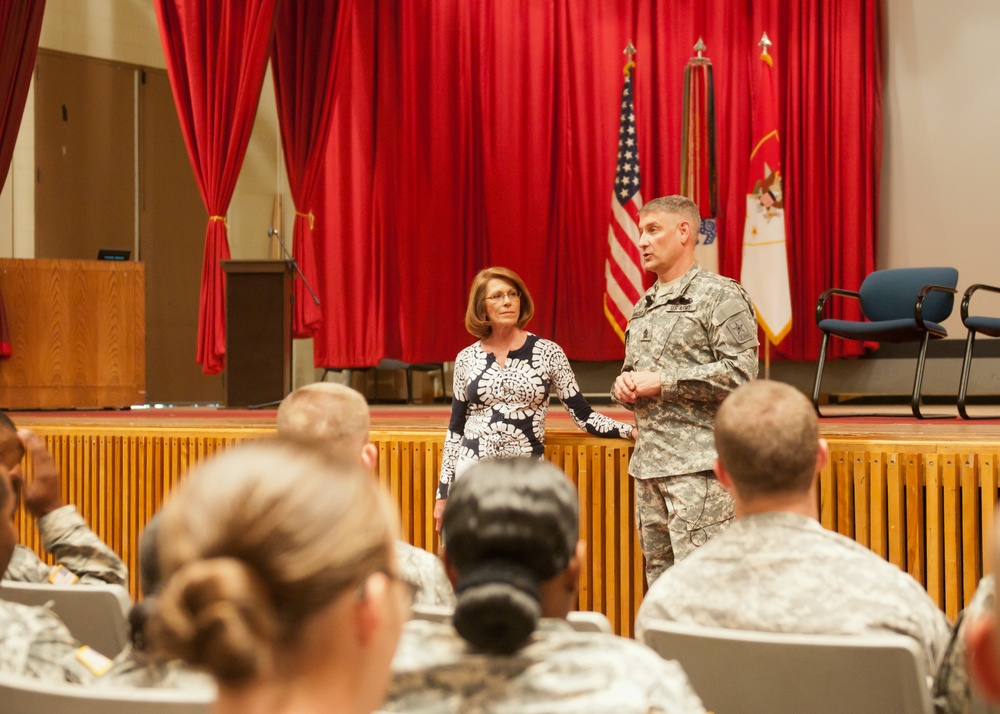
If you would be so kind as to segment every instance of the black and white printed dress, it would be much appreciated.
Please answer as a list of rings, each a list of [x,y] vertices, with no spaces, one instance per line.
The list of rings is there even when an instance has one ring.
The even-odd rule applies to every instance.
[[[593,435],[610,438],[629,438],[632,426],[595,412],[581,393],[566,355],[557,344],[529,333],[523,346],[508,353],[505,365],[501,367],[492,353],[485,353],[480,341],[462,350],[455,360],[452,413],[446,438],[437,499],[447,498],[451,483],[470,466],[481,459],[527,455],[542,456],[544,452],[545,423],[550,393],[553,389],[577,425]]]

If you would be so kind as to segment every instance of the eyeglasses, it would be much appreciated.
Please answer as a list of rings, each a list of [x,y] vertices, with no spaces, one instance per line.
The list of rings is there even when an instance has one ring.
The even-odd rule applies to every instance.
[[[521,295],[520,291],[509,291],[504,293],[497,293],[486,297],[485,299],[495,303],[501,303],[506,299],[512,301],[520,299]]]

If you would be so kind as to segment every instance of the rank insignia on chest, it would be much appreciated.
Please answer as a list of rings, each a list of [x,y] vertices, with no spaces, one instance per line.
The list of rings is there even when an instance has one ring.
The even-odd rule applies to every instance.
[[[645,327],[642,332],[640,340],[645,341],[651,341],[651,331],[649,327]]]

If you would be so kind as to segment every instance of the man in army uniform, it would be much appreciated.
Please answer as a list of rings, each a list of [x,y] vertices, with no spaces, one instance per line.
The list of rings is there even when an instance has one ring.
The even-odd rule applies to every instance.
[[[358,460],[373,474],[377,473],[378,455],[376,447],[369,441],[370,415],[368,404],[359,392],[341,384],[318,382],[299,388],[286,397],[279,407],[277,415],[277,430],[279,435],[318,443],[335,457]],[[454,606],[455,597],[441,562],[435,555],[401,540],[396,541],[396,556],[400,574],[414,590],[414,604],[423,605]]]
[[[635,627],[641,640],[653,620],[660,619],[739,630],[863,636],[867,633],[893,633],[911,636],[922,648],[926,673],[931,677],[950,637],[950,626],[945,616],[915,579],[853,540],[824,528],[818,521],[817,475],[828,460],[828,446],[819,436],[816,415],[809,400],[801,392],[783,383],[761,380],[739,387],[720,407],[715,428],[717,478],[733,493],[736,519],[733,526],[668,571],[649,589],[638,614]]]
[[[993,554],[994,574],[983,578],[960,624],[958,635],[964,637],[961,669],[967,672],[981,698],[995,705],[1000,704],[1000,611],[1000,599],[997,592],[998,582],[995,575],[1000,565],[1000,518],[994,524]],[[970,694],[966,680],[962,697],[957,702],[967,708],[947,708],[956,704],[955,698],[949,697],[947,704],[938,711],[968,711]],[[942,664],[942,668],[947,668],[950,662],[946,659]],[[937,698],[934,704],[941,706]],[[990,707],[989,711],[995,711],[995,707]],[[952,685],[951,694],[956,689]],[[986,711],[982,707],[976,711]]]
[[[41,437],[28,430],[17,430],[9,418],[0,411],[0,433],[8,445],[0,453],[0,459],[7,470],[14,495],[23,499],[26,509],[35,519],[45,549],[56,556],[57,566],[46,565],[30,548],[18,544],[3,575],[3,579],[23,582],[65,584],[93,582],[126,585],[127,568],[119,556],[92,531],[73,505],[64,504],[60,492],[60,474]],[[33,462],[33,475],[29,480],[25,478],[20,464],[26,448]]]
[[[110,666],[110,660],[76,641],[61,620],[48,608],[28,606],[0,600],[0,673],[22,675],[54,682],[90,683]],[[17,534],[13,524],[13,514],[16,501],[8,469],[0,463],[0,570],[6,569],[17,547]],[[21,443],[13,431],[0,432],[0,453],[5,455],[18,451],[13,442]]]
[[[995,576],[992,572],[981,579],[972,599],[960,614],[955,626],[951,640],[939,666],[934,685],[934,703],[936,711],[946,714],[965,714],[971,710],[971,686],[968,668],[968,650],[966,642],[967,634],[970,628],[975,628],[983,615],[992,612],[995,606]]]
[[[720,404],[732,390],[758,375],[758,348],[756,316],[748,295],[738,282],[701,269],[695,259],[695,245],[701,222],[696,204],[682,196],[667,196],[648,201],[639,212],[640,247],[644,268],[657,274],[658,281],[635,305],[626,335],[624,368],[611,389],[614,400],[635,413],[639,434],[628,472],[635,479],[636,525],[645,559],[647,583],[651,585],[668,567],[726,528],[732,520],[732,500],[711,472],[715,456],[711,427]]]

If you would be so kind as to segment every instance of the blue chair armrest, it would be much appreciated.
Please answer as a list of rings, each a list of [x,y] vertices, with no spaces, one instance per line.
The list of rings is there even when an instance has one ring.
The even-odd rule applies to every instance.
[[[917,296],[914,307],[914,319],[921,330],[927,330],[922,317],[924,300],[928,294],[935,291],[948,293],[953,295],[957,293],[957,289],[946,286],[932,284],[922,287]]]
[[[831,297],[835,295],[859,299],[861,295],[857,292],[838,288],[831,288],[822,293],[817,302],[815,313],[815,318],[817,325],[821,321],[826,302]]]
[[[964,324],[969,316],[969,306],[973,294],[979,290],[985,290],[989,292],[1000,293],[1000,287],[984,284],[974,284],[967,289],[964,294],[961,306],[961,317]]]

